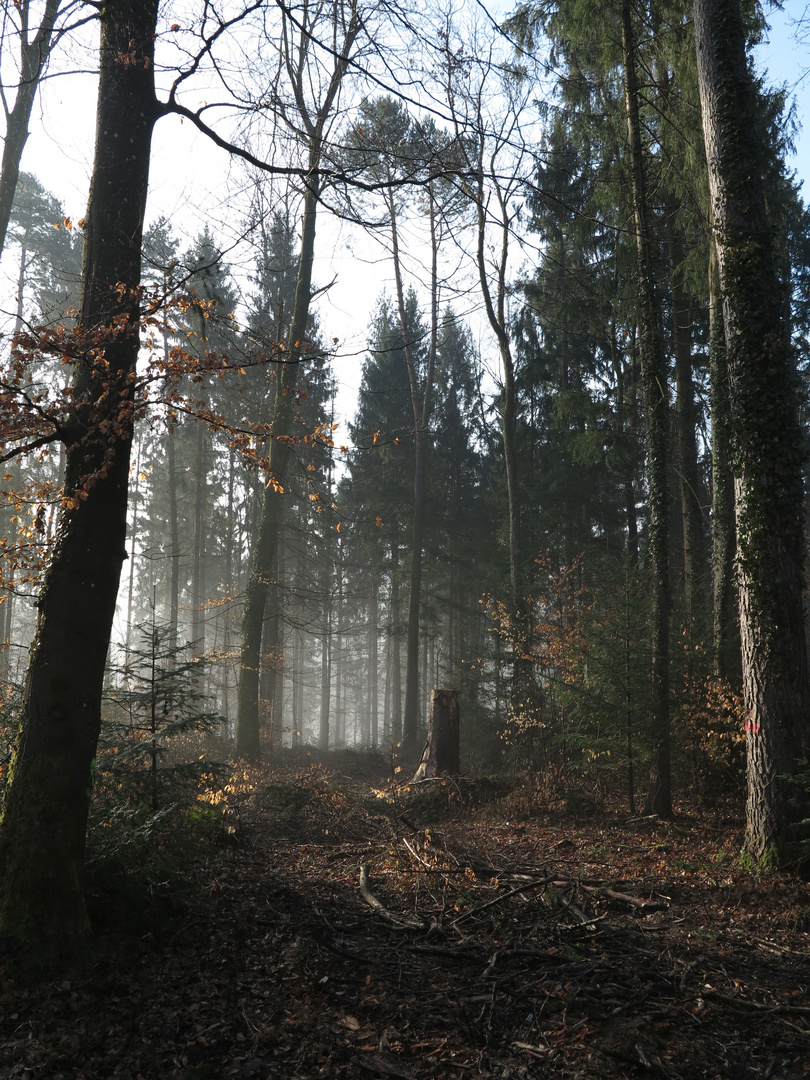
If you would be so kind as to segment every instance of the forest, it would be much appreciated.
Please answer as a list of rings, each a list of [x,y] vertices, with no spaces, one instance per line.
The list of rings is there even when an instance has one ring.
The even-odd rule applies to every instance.
[[[398,1076],[799,1076],[806,1070],[810,700],[805,615],[810,218],[789,159],[798,122],[790,94],[758,73],[752,50],[768,31],[764,9],[735,0],[526,0],[510,10],[412,0],[16,1],[4,4],[0,64],[6,130],[0,169],[0,249],[6,294],[0,368],[0,1061],[8,1076]],[[69,73],[82,55],[99,82],[87,212],[71,218],[47,173],[28,171],[24,150],[49,79]],[[154,212],[154,132],[182,122],[229,163],[229,201],[189,228],[187,214]],[[342,272],[370,317],[348,349],[332,317],[328,249],[351,252]],[[459,745],[444,753],[441,706],[451,700]]]

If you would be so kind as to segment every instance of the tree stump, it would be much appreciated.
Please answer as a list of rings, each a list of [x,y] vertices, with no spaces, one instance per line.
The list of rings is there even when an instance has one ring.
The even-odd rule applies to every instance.
[[[459,773],[459,743],[460,721],[459,689],[434,689],[431,693],[428,737],[419,765],[413,778],[414,782],[425,778],[432,777],[445,773],[453,775]]]

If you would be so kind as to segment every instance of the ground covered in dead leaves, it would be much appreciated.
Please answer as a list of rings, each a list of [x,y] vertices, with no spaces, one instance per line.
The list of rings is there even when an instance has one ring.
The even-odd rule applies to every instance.
[[[682,813],[671,823],[592,808],[591,816],[573,815],[562,804],[541,810],[510,784],[429,781],[411,790],[393,789],[374,759],[345,756],[232,777],[226,799],[178,824],[170,819],[90,863],[89,894],[97,932],[97,955],[81,974],[59,983],[25,987],[4,971],[0,991],[0,1076],[24,1078],[190,1080],[222,1078],[403,1078],[546,1077],[785,1078],[810,1075],[810,891],[799,877],[758,878],[739,869],[734,855],[740,824]]]

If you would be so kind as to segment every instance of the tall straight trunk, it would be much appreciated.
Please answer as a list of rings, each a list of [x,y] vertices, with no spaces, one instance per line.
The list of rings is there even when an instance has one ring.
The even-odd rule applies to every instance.
[[[63,514],[39,601],[37,625],[26,677],[19,736],[6,789],[0,826],[0,935],[31,967],[56,968],[84,956],[89,927],[83,887],[86,826],[101,718],[103,676],[125,550],[128,482],[132,433],[132,389],[139,349],[141,249],[152,131],[157,114],[153,62],[158,0],[113,0],[98,11],[101,34],[96,146],[85,232],[80,326],[92,336],[100,330],[104,365],[87,362],[76,368],[73,388],[78,416],[67,446]]]
[[[709,348],[712,433],[712,534],[713,666],[715,674],[728,681],[736,688],[742,688],[741,650],[736,583],[736,549],[734,497],[734,481],[731,463],[731,440],[728,366],[715,244],[711,244],[709,278]]]
[[[14,591],[14,578],[13,573],[6,583],[6,593],[0,612],[2,619],[2,643],[0,647],[0,680],[4,683],[8,682],[11,674],[10,650],[12,630]]]
[[[328,750],[330,742],[330,714],[332,671],[332,608],[331,597],[327,591],[323,612],[321,651],[321,692],[319,722],[319,736],[318,745],[321,750]],[[328,590],[331,585],[329,571],[327,567],[326,574],[326,584]]]
[[[372,568],[372,580],[370,606],[369,633],[369,700],[370,722],[370,745],[376,749],[379,744],[378,672],[378,648],[379,630],[378,626],[379,582],[376,563]]]
[[[683,239],[676,221],[679,206],[677,200],[670,195],[666,201],[667,237],[672,305],[672,330],[675,358],[676,394],[674,419],[678,454],[678,480],[684,544],[683,553],[683,567],[689,636],[692,645],[702,641],[707,610],[705,599],[708,588],[708,558],[705,521],[701,500],[696,431],[696,413],[692,363],[692,312],[685,286],[683,265],[685,258]]]
[[[290,78],[295,101],[297,130],[305,132],[308,157],[308,170],[305,185],[301,245],[294,303],[285,357],[275,396],[268,482],[264,489],[258,533],[253,550],[243,615],[236,739],[236,754],[256,761],[260,757],[258,692],[262,628],[269,578],[276,557],[283,504],[282,495],[288,469],[298,367],[305,352],[305,337],[310,305],[317,207],[321,191],[320,164],[326,129],[362,25],[354,0],[344,6],[336,2],[333,9],[332,37],[334,46],[331,76],[317,108],[310,113],[306,103],[311,84],[307,86],[309,51],[313,39],[308,22],[310,15],[306,5],[299,17],[297,42],[291,42],[286,24],[282,40],[282,64]]]
[[[132,504],[133,509],[132,522],[132,534],[130,538],[129,563],[129,573],[126,624],[126,654],[125,667],[129,669],[131,641],[135,570],[135,544],[138,531],[138,509],[140,482],[140,464],[141,446],[139,445],[136,457],[135,474],[135,483]]]
[[[227,530],[225,540],[226,563],[225,568],[225,594],[227,601],[221,608],[221,615],[223,635],[222,692],[222,714],[223,718],[222,737],[227,739],[230,734],[230,683],[229,674],[231,670],[231,630],[232,612],[231,601],[236,592],[234,576],[234,550],[237,527],[235,501],[235,453],[232,449],[229,453],[228,485],[227,494]]]
[[[291,677],[292,688],[291,729],[291,739],[293,748],[299,746],[302,739],[302,721],[299,690],[301,678],[301,671],[302,657],[300,632],[297,628],[293,630]]]
[[[309,313],[317,205],[320,189],[317,173],[312,173],[305,194],[300,257],[294,307],[286,354],[287,362],[282,365],[277,388],[269,460],[269,481],[264,490],[258,534],[253,551],[243,617],[235,753],[252,761],[259,761],[259,680],[262,631],[272,568],[277,561],[283,504],[283,492],[291,451],[288,439],[292,436],[295,404],[295,385]]]
[[[285,650],[287,645],[285,627],[280,608],[272,615],[272,622],[275,626],[275,649],[273,665],[272,692],[272,727],[275,734],[275,741],[280,748],[284,745],[285,698],[286,655]]]
[[[647,811],[668,818],[672,814],[671,785],[669,682],[669,625],[670,603],[669,546],[669,514],[667,484],[667,443],[669,420],[667,370],[660,305],[653,283],[654,261],[651,240],[651,229],[639,111],[639,93],[636,69],[635,44],[629,0],[622,0],[622,37],[625,98],[637,253],[640,324],[639,350],[646,416],[648,489],[650,517],[649,532],[649,555],[652,580],[652,715],[656,748],[650,770],[650,781],[647,796]]]
[[[735,492],[737,552],[747,759],[746,851],[753,860],[765,863],[782,856],[791,833],[790,778],[810,748],[810,698],[803,605],[803,452],[796,371],[785,320],[786,292],[778,272],[772,228],[768,220],[762,175],[765,158],[756,91],[747,62],[744,31],[738,0],[694,0],[694,19],[701,107],[727,351]]]
[[[344,608],[344,578],[343,555],[343,541],[339,538],[337,546],[337,603],[336,620],[337,624],[336,643],[338,658],[336,677],[335,698],[335,746],[340,747],[344,746],[345,732],[345,706],[344,702],[345,672],[345,658],[343,650]]]
[[[192,570],[192,625],[191,630],[192,652],[195,657],[200,658],[205,652],[205,625],[206,585],[205,578],[207,505],[205,452],[206,448],[206,429],[202,422],[198,421],[195,470],[194,524]]]
[[[175,435],[173,429],[166,434],[167,468],[168,472],[170,560],[169,621],[169,650],[171,655],[177,646],[179,621],[179,586],[180,552],[177,487],[177,477]]]
[[[28,229],[26,229],[20,241],[21,248],[18,274],[15,321],[14,333],[15,337],[21,333],[23,327],[25,286],[27,277],[28,265],[28,251],[27,247],[28,237]]]
[[[399,539],[395,522],[392,529],[391,566],[391,597],[390,606],[392,650],[392,740],[395,745],[400,743],[402,736],[402,699],[401,676],[401,639],[400,635],[401,609],[399,574]]]
[[[481,156],[478,161],[477,234],[476,260],[486,315],[497,340],[503,375],[503,385],[501,397],[501,431],[508,504],[508,549],[511,617],[513,621],[513,675],[511,697],[511,709],[516,716],[527,715],[532,709],[532,663],[530,655],[531,613],[525,594],[521,524],[521,498],[518,469],[517,420],[517,385],[515,367],[507,324],[506,301],[507,293],[506,270],[511,223],[502,204],[501,243],[494,297],[488,278],[486,248],[488,213],[484,187],[484,164]],[[484,141],[482,139],[479,153],[483,155]]]
[[[405,697],[402,724],[402,754],[407,758],[417,755],[419,712],[419,654],[421,591],[425,520],[427,464],[430,447],[429,429],[438,335],[438,301],[436,212],[431,181],[428,181],[429,196],[431,247],[431,330],[424,389],[419,388],[414,354],[409,335],[401,270],[396,212],[393,191],[388,192],[394,274],[399,318],[407,370],[415,433],[414,492],[406,649]]]
[[[29,39],[30,0],[22,0],[15,5],[20,21],[19,47],[20,51],[20,76],[14,104],[6,114],[7,123],[0,169],[0,252],[3,251],[19,176],[21,158],[28,137],[30,119],[36,95],[46,63],[53,45],[55,24],[61,0],[46,0],[40,24],[34,37]]]
[[[394,743],[392,732],[391,711],[392,657],[392,639],[390,634],[386,637],[385,648],[385,658],[383,704],[383,740],[386,745]]]
[[[631,354],[630,375],[629,381],[627,369],[619,349],[615,320],[611,319],[610,328],[610,338],[612,362],[616,381],[616,412],[619,428],[628,443],[635,440],[632,419],[632,412],[635,408],[635,402],[629,399],[628,389],[632,389],[632,375],[633,367]],[[627,451],[621,484],[624,500],[625,525],[627,534],[626,548],[628,559],[634,568],[638,562],[638,528],[634,482],[634,471],[633,456]]]

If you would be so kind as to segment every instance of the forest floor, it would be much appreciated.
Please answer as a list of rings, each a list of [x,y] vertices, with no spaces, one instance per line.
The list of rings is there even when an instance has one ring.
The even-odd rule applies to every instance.
[[[447,780],[398,789],[385,779],[382,759],[345,753],[232,776],[223,798],[141,835],[91,863],[88,889],[96,930],[96,955],[83,972],[70,980],[25,986],[0,969],[0,1077],[162,1080],[358,1078],[362,1080],[541,1077],[784,1078],[810,1075],[810,888],[797,876],[762,878],[741,869],[736,858],[742,823],[681,812],[670,823],[579,801],[576,814],[530,786]]]

